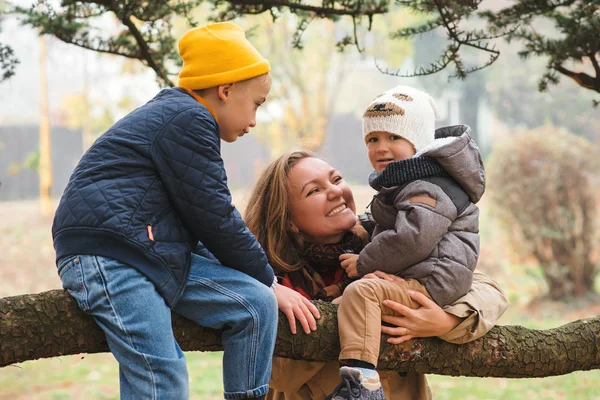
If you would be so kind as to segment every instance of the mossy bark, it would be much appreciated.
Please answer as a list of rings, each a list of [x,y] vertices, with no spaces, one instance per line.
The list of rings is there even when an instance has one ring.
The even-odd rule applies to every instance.
[[[558,328],[546,330],[534,330],[519,326],[499,326],[494,328],[484,337],[468,344],[454,345],[435,338],[415,339],[401,346],[390,345],[382,339],[379,368],[405,372],[410,371],[457,376],[525,378],[566,374],[574,371],[600,368],[600,317],[576,321]],[[0,299],[0,367],[24,361],[74,354],[108,352],[108,347],[104,335],[92,318],[80,311],[73,299],[64,290],[54,290],[37,294],[30,294]],[[317,331],[309,335],[302,333],[291,335],[286,318],[280,313],[280,324],[275,352],[276,356],[313,361],[324,361],[335,360],[339,352],[339,344],[337,330],[337,306],[322,302],[315,302],[322,314]],[[222,349],[219,331],[199,327],[182,317],[173,315],[174,332],[183,351],[217,351]]]

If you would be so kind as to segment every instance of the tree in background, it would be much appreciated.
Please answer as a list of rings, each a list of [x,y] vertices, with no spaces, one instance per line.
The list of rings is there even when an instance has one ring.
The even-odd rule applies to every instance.
[[[444,32],[448,43],[439,58],[426,68],[421,68],[407,76],[433,74],[453,65],[456,77],[463,78],[469,73],[489,66],[498,59],[500,52],[492,43],[500,37],[521,42],[526,46],[521,53],[523,57],[537,56],[548,59],[545,72],[540,79],[539,90],[545,90],[549,84],[557,83],[560,75],[568,76],[583,88],[600,92],[600,66],[599,62],[600,40],[600,16],[598,12],[600,0],[518,0],[490,10],[477,11],[483,0],[399,0],[392,4],[384,0],[323,0],[315,2],[280,0],[255,1],[251,0],[206,0],[212,7],[207,15],[208,19],[225,20],[247,15],[270,14],[274,19],[285,9],[299,16],[296,35],[299,40],[313,19],[349,20],[355,28],[353,35],[343,37],[338,42],[339,47],[354,45],[359,49],[358,26],[367,25],[369,29],[379,22],[378,16],[384,15],[396,7],[405,7],[428,17],[426,21],[415,26],[393,27],[392,39],[411,37],[435,30]],[[64,0],[56,11],[49,0],[41,0],[30,9],[18,8],[13,10],[25,16],[24,23],[40,29],[43,34],[51,34],[68,43],[96,51],[114,54],[140,60],[155,71],[159,82],[166,86],[173,86],[172,77],[179,62],[175,46],[176,40],[172,33],[173,20],[183,17],[191,27],[197,24],[189,15],[203,0],[175,0],[167,2],[149,2],[142,0]],[[93,27],[96,19],[111,13],[122,23],[122,29],[109,35]],[[465,64],[462,53],[469,48],[487,55],[487,61],[470,65]],[[471,18],[483,18],[487,25],[479,29],[464,26],[464,22]],[[552,26],[553,30],[539,29],[539,23]],[[400,72],[384,71],[401,76]]]
[[[193,17],[193,11],[202,4],[204,0],[180,0],[165,2],[150,2],[143,0],[83,0],[77,1],[63,0],[58,8],[53,7],[53,2],[49,0],[41,0],[30,8],[16,7],[11,11],[24,15],[24,24],[40,29],[42,34],[51,34],[65,42],[98,52],[113,54],[139,60],[155,71],[159,83],[164,86],[174,86],[173,78],[176,74],[181,62],[176,49],[176,38],[173,34],[173,26],[177,20],[184,19],[188,26],[196,26],[197,22]],[[227,20],[240,16],[268,13],[274,16],[285,9],[289,9],[301,17],[298,33],[307,25],[305,21],[316,16],[335,19],[341,16],[350,15],[356,18],[367,17],[387,11],[387,2],[382,1],[370,2],[363,6],[354,1],[326,1],[321,7],[307,5],[302,3],[274,0],[264,2],[244,1],[225,2],[220,0],[208,0],[212,7],[206,19]],[[107,15],[112,15],[123,25],[121,30],[107,33],[97,28],[97,21]]]
[[[49,117],[48,96],[47,67],[47,61],[46,38],[42,36],[39,37],[40,47],[40,56],[39,61],[40,65],[40,113],[39,136],[39,168],[38,166],[41,209],[42,215],[46,216],[50,216],[53,212],[51,201],[52,195],[53,178],[51,156],[51,130]]]
[[[100,97],[91,95],[85,91],[73,93],[66,95],[61,98],[61,110],[64,114],[63,122],[70,129],[81,129],[83,134],[82,149],[84,153],[97,137],[103,133],[113,125],[118,119],[116,112],[126,114],[136,107],[136,102],[130,95],[126,94],[114,105],[107,100]]]
[[[23,23],[39,29],[41,34],[50,34],[67,43],[98,52],[116,55],[139,60],[156,72],[158,82],[164,86],[174,86],[171,78],[176,72],[168,70],[180,65],[175,38],[172,34],[173,20],[177,17],[187,19],[190,26],[195,24],[189,13],[203,1],[199,0],[168,2],[150,2],[137,0],[125,1],[78,1],[64,0],[58,8],[53,7],[54,2],[49,0],[40,0],[29,8],[15,7],[12,11],[24,16]],[[98,21],[108,16],[115,18],[120,22],[121,28],[106,32],[98,27]]]
[[[385,58],[398,65],[411,53],[411,43],[404,41],[396,41],[392,42],[385,40],[389,33],[388,24],[381,24],[369,32],[365,29],[357,27],[356,33],[360,40],[362,54],[353,48],[342,52],[337,45],[355,31],[353,25],[342,22],[336,24],[329,20],[314,21],[311,30],[304,32],[299,43],[297,26],[302,23],[301,17],[286,11],[278,15],[275,24],[268,16],[246,17],[242,22],[243,27],[247,29],[252,40],[262,54],[271,62],[273,83],[269,98],[269,105],[263,109],[267,115],[267,121],[261,124],[261,129],[256,130],[256,136],[267,145],[273,155],[279,155],[283,151],[296,147],[306,148],[318,152],[324,142],[330,117],[340,108],[341,103],[349,103],[348,99],[342,97],[349,94],[345,89],[347,79],[354,77],[353,71],[361,58],[367,54]],[[396,10],[381,17],[387,19],[392,18],[415,19],[402,10]]]
[[[486,11],[479,14],[487,20],[493,33],[508,29],[510,33],[505,37],[509,41],[514,40],[522,42],[526,47],[519,53],[523,58],[540,57],[547,60],[546,71],[539,80],[539,91],[545,91],[549,85],[558,83],[560,75],[568,77],[584,88],[600,93],[600,0],[521,0],[515,2],[510,6],[497,11]]]
[[[561,81],[550,91],[540,92],[536,90],[538,78],[534,72],[543,68],[542,60],[534,59],[519,63],[518,57],[514,54],[505,54],[495,67],[490,69],[486,89],[489,103],[501,122],[512,129],[535,129],[549,124],[559,128],[561,127],[574,134],[583,136],[597,144],[600,140],[600,109],[589,106],[593,99],[593,94],[589,92],[582,92],[575,86],[565,81]],[[513,67],[518,64],[518,68]]]
[[[600,25],[599,0],[523,0],[490,4],[493,9],[477,11],[483,0],[467,0],[451,2],[435,0],[399,0],[400,4],[433,16],[430,20],[417,26],[399,29],[392,37],[409,37],[437,30],[445,31],[447,43],[440,57],[433,62],[426,68],[420,67],[413,73],[407,73],[384,71],[399,76],[420,76],[433,74],[443,70],[451,64],[454,68],[454,76],[463,79],[470,73],[484,68],[494,63],[500,55],[500,50],[493,44],[495,39],[503,37],[509,42],[518,41],[524,44],[524,49],[520,53],[520,57],[527,58],[532,56],[547,59],[546,70],[540,78],[538,87],[539,91],[545,91],[549,84],[557,84],[561,74],[574,80],[580,87],[600,93]],[[465,50],[475,50],[488,56],[487,61],[467,65],[462,57]],[[481,19],[487,23],[483,28],[473,28],[468,19]]]
[[[583,297],[594,293],[594,284],[599,262],[596,247],[598,236],[597,204],[599,183],[597,173],[600,169],[600,149],[581,137],[547,126],[511,137],[503,144],[495,148],[491,155],[486,169],[489,177],[488,193],[494,206],[494,211],[508,231],[514,248],[519,253],[527,256],[532,255],[539,263],[549,290],[549,297],[554,300],[562,300],[573,297]]]
[[[285,11],[278,17],[277,24],[262,16],[245,20],[245,24],[253,27],[250,31],[251,39],[265,57],[271,61],[273,82],[269,100],[274,106],[264,108],[267,121],[256,132],[257,138],[267,145],[271,154],[276,155],[293,147],[298,146],[315,151],[320,147],[325,137],[328,120],[333,113],[339,90],[347,71],[347,57],[337,52],[335,46],[333,21],[319,21],[318,31],[306,32],[303,38],[302,50],[293,45],[298,17]]]
[[[19,61],[17,59],[12,48],[6,44],[0,43],[0,82],[9,78],[14,75],[16,67]],[[2,14],[6,11],[7,7],[7,3],[0,3],[0,34],[2,31]]]

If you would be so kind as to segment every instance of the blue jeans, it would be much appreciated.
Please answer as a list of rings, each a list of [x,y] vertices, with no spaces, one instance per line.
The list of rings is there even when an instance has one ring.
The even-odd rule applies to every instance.
[[[59,262],[58,271],[64,287],[75,299],[82,310],[92,316],[105,333],[109,347],[119,363],[121,399],[181,400],[189,398],[188,377],[185,357],[174,337],[171,324],[171,311],[150,281],[134,268],[112,259],[88,255],[66,257]],[[259,397],[267,393],[271,370],[272,356],[276,338],[278,310],[275,297],[271,289],[244,273],[225,267],[214,260],[192,254],[191,272],[182,297],[172,310],[201,326],[224,330],[222,336],[224,349],[223,368],[224,395],[226,399],[239,399]]]

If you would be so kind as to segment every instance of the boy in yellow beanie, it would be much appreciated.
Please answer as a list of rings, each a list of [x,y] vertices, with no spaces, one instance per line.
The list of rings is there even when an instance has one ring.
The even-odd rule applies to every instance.
[[[263,250],[246,226],[232,203],[220,150],[220,139],[232,143],[256,125],[256,111],[265,101],[270,89],[269,64],[246,39],[243,31],[233,23],[218,23],[190,30],[180,39],[179,48],[183,63],[178,88],[164,89],[153,99],[119,121],[98,139],[77,165],[57,209],[52,230],[59,274],[64,287],[84,311],[91,314],[105,333],[110,348],[120,365],[120,390],[122,399],[188,399],[188,377],[185,359],[171,329],[171,311],[175,312],[203,326],[222,330],[224,387],[226,399],[263,398],[267,392],[277,328],[278,306],[273,290],[276,280]]]

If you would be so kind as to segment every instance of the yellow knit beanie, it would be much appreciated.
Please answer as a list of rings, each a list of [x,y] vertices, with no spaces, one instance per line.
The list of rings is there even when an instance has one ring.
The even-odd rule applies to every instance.
[[[199,90],[224,84],[236,82],[256,77],[268,73],[270,69],[269,61],[262,57],[246,38],[243,30],[235,24],[230,22],[221,22],[189,30],[181,39],[179,43],[179,53],[184,62],[179,75],[179,86],[194,90]]]

